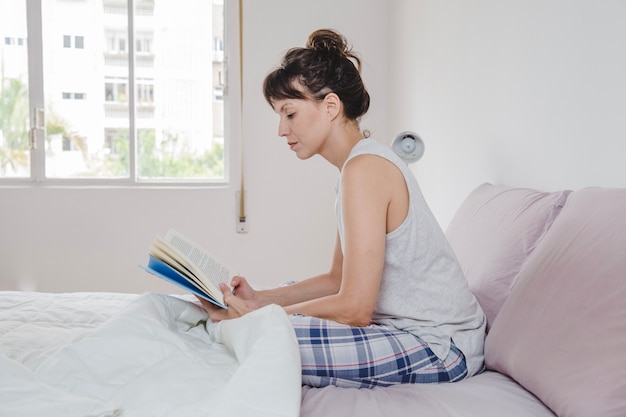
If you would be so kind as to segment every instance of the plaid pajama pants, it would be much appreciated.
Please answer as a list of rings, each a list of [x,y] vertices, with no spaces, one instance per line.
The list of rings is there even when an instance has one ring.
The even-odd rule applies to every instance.
[[[335,322],[302,315],[291,315],[290,319],[296,332],[301,355],[303,384],[318,387],[333,385],[344,387],[369,388],[376,386],[386,386],[404,383],[427,383],[454,382],[464,379],[468,373],[464,354],[452,343],[450,353],[444,361],[440,360],[420,338],[407,332],[386,326],[372,325],[365,327],[352,327]]]

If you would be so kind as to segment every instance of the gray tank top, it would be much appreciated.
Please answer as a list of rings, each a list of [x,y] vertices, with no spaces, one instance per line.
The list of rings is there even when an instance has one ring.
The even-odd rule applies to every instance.
[[[355,145],[346,161],[363,154],[373,154],[389,160],[403,173],[409,193],[410,203],[408,216],[398,228],[387,234],[385,260],[380,291],[373,316],[374,323],[392,326],[409,332],[423,339],[438,357],[444,361],[449,352],[451,339],[465,356],[469,375],[477,374],[483,367],[484,356],[483,352],[486,324],[484,313],[470,290],[462,271],[445,235],[425,201],[415,177],[406,164],[388,147],[368,138],[362,140]],[[343,248],[343,228],[340,175],[337,185],[336,212],[341,243]]]

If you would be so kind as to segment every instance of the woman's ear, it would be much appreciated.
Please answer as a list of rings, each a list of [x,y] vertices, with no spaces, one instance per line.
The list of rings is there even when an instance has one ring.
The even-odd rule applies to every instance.
[[[326,106],[326,110],[328,114],[331,118],[332,121],[339,115],[341,111],[342,103],[340,99],[336,93],[330,93],[325,96],[324,101],[324,105]]]

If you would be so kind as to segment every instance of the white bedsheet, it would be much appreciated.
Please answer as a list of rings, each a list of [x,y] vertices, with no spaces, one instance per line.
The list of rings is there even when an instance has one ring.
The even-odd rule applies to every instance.
[[[206,324],[207,315],[196,304],[176,297],[153,294],[139,296],[96,294],[76,295],[0,292],[0,416],[24,417],[125,416],[299,416],[301,389],[299,352],[293,329],[283,309],[276,306],[268,306],[237,320]]]

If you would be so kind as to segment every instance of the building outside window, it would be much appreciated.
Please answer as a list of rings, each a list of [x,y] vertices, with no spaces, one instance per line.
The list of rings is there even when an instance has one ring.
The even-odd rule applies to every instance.
[[[223,182],[226,177],[224,158],[224,1],[188,0],[182,5],[178,0],[50,0],[32,1],[26,8],[26,0],[0,0],[0,64],[1,72],[0,101],[0,182],[99,182],[130,184],[170,181],[198,183]],[[45,15],[39,28],[26,28],[27,14]],[[29,74],[29,63],[38,67],[39,79]],[[129,7],[132,12],[134,32],[128,30]],[[31,130],[33,123],[38,123],[40,129]]]

